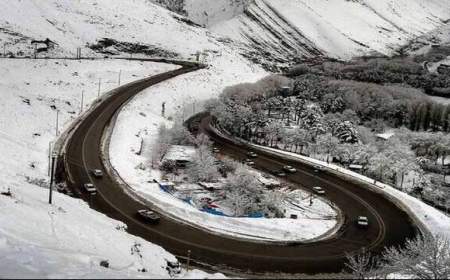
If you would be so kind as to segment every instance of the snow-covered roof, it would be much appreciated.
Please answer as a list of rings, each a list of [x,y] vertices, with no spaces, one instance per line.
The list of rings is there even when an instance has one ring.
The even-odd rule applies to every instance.
[[[361,169],[364,167],[362,165],[356,164],[350,164],[349,167],[351,169]]]
[[[384,140],[389,140],[393,135],[394,137],[395,133],[391,131],[389,131],[384,133],[378,134],[376,134],[376,138],[377,137]]]
[[[444,160],[444,163],[443,164],[446,166],[450,165],[450,155],[447,155]],[[442,156],[440,157],[439,157],[437,161],[438,163],[442,163]]]
[[[224,185],[225,184],[221,182],[213,183],[200,182],[199,185],[207,189],[218,190],[219,190],[223,189]]]
[[[268,177],[260,176],[257,177],[258,181],[265,186],[279,186],[280,184],[280,182],[276,179]]]
[[[163,160],[166,161],[187,161],[187,162],[191,161],[196,151],[195,147],[193,146],[172,145],[168,150]]]
[[[450,176],[445,176],[445,179],[444,180],[447,185],[450,185]]]

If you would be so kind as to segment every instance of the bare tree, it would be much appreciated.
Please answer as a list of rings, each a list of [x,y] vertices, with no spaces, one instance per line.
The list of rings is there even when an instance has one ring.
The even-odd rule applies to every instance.
[[[372,254],[364,248],[363,248],[361,252],[355,255],[351,255],[347,254],[347,261],[346,266],[350,271],[353,279],[375,279],[379,278],[379,275],[376,269],[377,269],[378,262],[376,258],[372,256]]]
[[[441,236],[434,237],[432,236],[420,236],[415,239],[407,241],[404,248],[391,248],[387,249],[383,256],[386,263],[385,268],[397,270],[411,278],[426,279],[446,279],[450,278],[450,243],[448,239]]]

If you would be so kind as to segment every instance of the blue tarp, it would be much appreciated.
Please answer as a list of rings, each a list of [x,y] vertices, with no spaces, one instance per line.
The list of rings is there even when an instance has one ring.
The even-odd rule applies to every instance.
[[[263,213],[257,212],[251,214],[247,217],[252,218],[264,218],[264,217]]]
[[[225,214],[221,212],[216,210],[217,209],[211,208],[202,208],[201,211],[206,212],[210,214],[221,216],[228,216],[226,215]]]

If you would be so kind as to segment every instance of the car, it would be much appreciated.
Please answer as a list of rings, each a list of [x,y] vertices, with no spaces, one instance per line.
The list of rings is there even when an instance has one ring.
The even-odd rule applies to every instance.
[[[92,175],[97,178],[101,178],[103,177],[103,173],[102,170],[98,169],[95,169],[91,171]]]
[[[296,173],[297,171],[295,168],[289,165],[287,165],[283,167],[283,171],[284,170],[289,173]]]
[[[220,149],[216,147],[215,147],[212,149],[213,153],[219,153],[220,151]]]
[[[88,193],[93,194],[97,192],[96,188],[95,187],[92,183],[86,183],[82,186],[84,186],[84,188]]]
[[[324,195],[325,194],[325,190],[322,188],[318,186],[314,187],[313,186],[313,190],[316,194],[320,195]]]
[[[146,209],[142,209],[137,211],[138,216],[142,218],[144,220],[151,223],[158,223],[160,220],[160,216],[155,212],[151,210]]]
[[[357,220],[357,224],[359,227],[366,228],[369,226],[369,221],[367,217],[365,216],[359,216]]]
[[[323,166],[319,165],[315,165],[314,168],[314,172],[317,173],[318,173],[324,170],[326,168]]]
[[[277,177],[286,177],[286,173],[284,171],[280,170],[274,170],[270,172],[272,173],[270,174],[272,174]]]
[[[250,158],[257,158],[258,156],[255,152],[249,151],[248,153],[247,151],[247,156]]]
[[[255,165],[254,161],[253,161],[250,159],[244,159],[242,163],[247,165],[250,166],[254,166]]]

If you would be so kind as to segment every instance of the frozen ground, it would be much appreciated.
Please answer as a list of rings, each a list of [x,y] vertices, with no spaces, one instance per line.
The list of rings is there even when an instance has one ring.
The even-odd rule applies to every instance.
[[[169,277],[165,269],[165,259],[173,261],[174,257],[162,248],[128,234],[124,230],[124,225],[92,210],[82,201],[55,193],[53,206],[48,206],[48,164],[47,159],[49,142],[55,138],[56,110],[60,110],[59,118],[60,128],[71,121],[79,113],[81,92],[85,90],[85,107],[98,95],[98,79],[102,79],[102,91],[116,87],[118,82],[118,71],[122,70],[121,82],[126,82],[172,69],[178,66],[162,64],[119,61],[9,60],[2,59],[0,70],[0,91],[2,98],[0,104],[0,144],[2,156],[0,158],[0,192],[6,192],[10,187],[13,197],[0,195],[0,277],[59,278],[75,277],[88,278],[104,278],[141,277],[164,278]],[[99,266],[101,260],[108,260],[110,264],[109,270]],[[193,274],[199,277],[209,276],[205,274]],[[148,271],[146,273],[138,272],[144,268]]]

